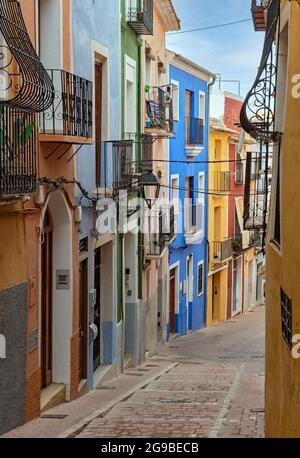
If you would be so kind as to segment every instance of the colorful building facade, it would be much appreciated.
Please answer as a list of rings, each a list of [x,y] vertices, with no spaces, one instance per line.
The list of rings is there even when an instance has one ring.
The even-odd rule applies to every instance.
[[[208,85],[212,82],[214,75],[206,70],[177,54],[168,51],[169,73],[169,81],[173,88],[173,109],[175,138],[170,141],[169,170],[170,202],[174,205],[177,230],[176,237],[169,249],[169,310],[167,324],[167,337],[177,334],[184,335],[189,331],[195,331],[205,326],[206,318],[206,283],[207,261],[207,208],[208,200],[207,193],[208,171],[208,112],[209,100]]]
[[[241,113],[241,122],[246,131],[264,144],[264,163],[268,157],[273,163],[272,189],[267,232],[264,223],[262,229],[265,235],[266,259],[266,432],[267,437],[299,437],[300,433],[299,408],[300,404],[299,375],[299,353],[296,345],[299,340],[300,299],[298,286],[299,220],[299,187],[298,183],[299,143],[299,62],[300,48],[299,43],[300,11],[298,2],[273,0],[262,4],[253,5],[253,19],[256,30],[264,30],[266,34],[262,59],[254,85],[247,97]],[[268,89],[257,108],[272,113],[272,119],[266,124],[267,117],[263,116],[258,123],[253,123],[249,111],[257,85],[258,77]],[[276,96],[275,107],[273,97],[267,97],[270,92],[274,93],[274,86]],[[269,75],[270,63],[275,70]]]

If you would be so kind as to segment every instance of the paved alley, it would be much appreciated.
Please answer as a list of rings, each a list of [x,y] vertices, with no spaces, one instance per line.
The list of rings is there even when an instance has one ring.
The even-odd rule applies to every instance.
[[[76,436],[84,438],[119,437],[149,437],[154,438],[189,437],[251,437],[255,438],[264,437],[264,318],[265,308],[261,306],[246,314],[219,325],[174,340],[163,347],[159,355],[139,370],[146,372],[162,362],[175,363],[170,369],[122,401],[87,424]],[[139,377],[141,372],[130,370],[131,377]]]

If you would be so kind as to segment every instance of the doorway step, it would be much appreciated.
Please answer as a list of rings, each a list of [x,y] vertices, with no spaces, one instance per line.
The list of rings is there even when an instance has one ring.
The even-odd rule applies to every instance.
[[[50,384],[46,389],[42,390],[41,395],[41,413],[42,413],[57,406],[62,403],[65,402],[66,390],[66,386],[63,384]]]
[[[94,386],[95,388],[100,384],[110,381],[118,376],[118,368],[117,363],[112,364],[114,365],[102,365],[98,368],[94,374]]]

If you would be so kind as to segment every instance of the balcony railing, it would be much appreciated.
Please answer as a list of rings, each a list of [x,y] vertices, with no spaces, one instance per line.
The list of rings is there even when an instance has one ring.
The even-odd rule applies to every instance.
[[[230,237],[229,239],[222,241],[217,241],[213,242],[213,246],[212,259],[214,263],[222,263],[226,261],[232,257],[232,240]]]
[[[53,102],[49,109],[42,113],[40,130],[41,134],[60,135],[74,137],[79,137],[91,139],[93,135],[93,86],[92,82],[78,76],[62,70],[47,70],[55,89],[55,94]]]
[[[214,174],[214,191],[216,195],[228,192],[230,191],[230,172],[228,171],[216,171]]]
[[[1,74],[0,97],[0,102],[7,103],[14,108],[34,113],[41,112],[49,108],[53,100],[53,85],[34,48],[25,23],[21,7],[21,2],[13,0],[0,0],[0,31],[1,37],[0,68]]]
[[[203,119],[201,119],[193,117],[186,117],[186,145],[189,146],[199,146],[203,145],[204,139],[204,126]]]
[[[272,0],[269,4],[264,45],[261,60],[256,78],[251,89],[245,98],[241,111],[240,119],[242,128],[255,139],[264,143],[277,143],[280,141],[281,133],[277,128],[275,121],[275,103],[277,83],[277,57],[278,49],[275,45],[277,28],[280,14],[280,0]]]
[[[244,180],[244,169],[243,162],[236,162],[235,167],[235,183],[238,184],[243,184]]]
[[[161,257],[167,245],[168,240],[167,221],[167,214],[161,211],[157,214],[150,215],[150,222],[148,238],[146,236],[146,258]]]
[[[172,134],[174,129],[173,120],[173,110],[172,89],[172,85],[162,87],[146,87],[146,114],[145,127],[153,129],[160,129],[166,131],[166,133]]]
[[[137,34],[142,35],[153,35],[153,0],[141,0],[141,6],[139,7],[130,5],[128,9],[128,22],[131,27]],[[135,0],[135,6],[138,1],[139,0]]]
[[[187,235],[191,235],[203,230],[203,204],[200,202],[198,202],[193,204],[186,207],[185,210],[185,234]]]
[[[0,196],[23,195],[34,193],[36,190],[37,166],[36,161],[37,141],[36,134],[36,119],[35,115],[1,104],[0,107],[0,130],[1,134],[0,141]]]
[[[131,191],[134,186],[135,176],[138,172],[137,168],[137,164],[134,160],[134,155],[133,142],[129,140],[122,140],[118,141],[101,142],[101,155],[97,162],[97,166],[99,169],[97,172],[98,180],[97,187],[104,190],[105,194],[116,195],[121,190]]]

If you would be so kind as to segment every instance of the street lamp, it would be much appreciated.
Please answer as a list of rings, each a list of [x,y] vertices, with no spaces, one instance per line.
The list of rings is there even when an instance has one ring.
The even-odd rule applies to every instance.
[[[153,208],[152,207],[152,202],[151,195],[153,195],[152,190],[155,190],[155,196],[154,200],[157,200],[159,198],[160,190],[160,184],[157,178],[153,173],[152,171],[148,171],[144,174],[143,174],[140,180],[139,184],[141,188],[143,197],[146,202],[149,209]]]

